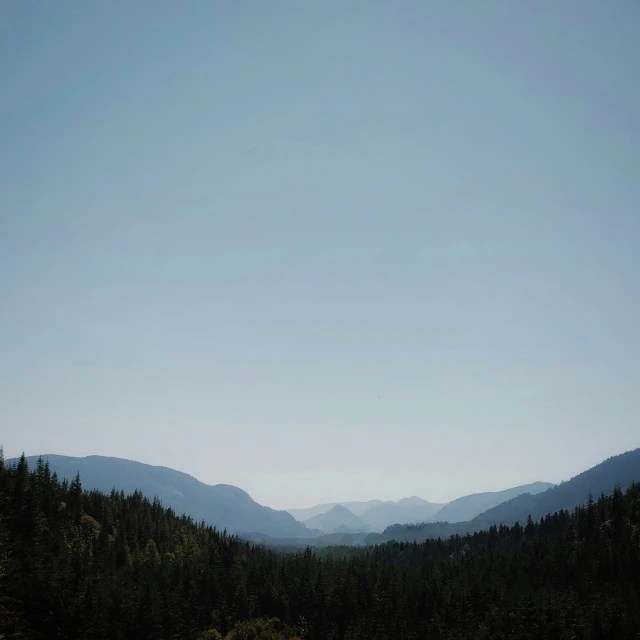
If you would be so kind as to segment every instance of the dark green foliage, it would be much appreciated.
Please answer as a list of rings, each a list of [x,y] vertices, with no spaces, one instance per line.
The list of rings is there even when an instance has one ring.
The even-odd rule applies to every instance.
[[[82,491],[80,479],[60,483],[43,462],[30,471],[23,457],[15,466],[0,465],[0,637],[5,639],[147,639],[195,640],[209,630],[209,637],[260,637],[299,636],[307,640],[323,639],[534,638],[635,638],[640,634],[640,486],[633,485],[580,507],[511,526],[493,526],[484,532],[418,543],[390,543],[368,548],[346,547],[286,554],[250,545],[149,501],[139,493]]]

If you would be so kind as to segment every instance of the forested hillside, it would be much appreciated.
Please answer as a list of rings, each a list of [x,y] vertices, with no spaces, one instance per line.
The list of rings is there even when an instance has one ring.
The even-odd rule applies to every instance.
[[[278,511],[258,504],[243,489],[227,484],[208,485],[185,473],[170,468],[150,465],[124,459],[100,456],[75,457],[56,455],[45,455],[44,459],[60,479],[71,480],[80,472],[85,488],[98,490],[108,493],[114,488],[127,494],[137,490],[152,501],[157,496],[165,506],[171,507],[179,513],[187,513],[196,520],[203,520],[208,524],[240,534],[247,533],[260,533],[276,537],[294,537],[305,538],[317,536],[321,532],[310,530],[285,511]],[[37,463],[38,457],[28,457],[27,461],[31,467]]]
[[[398,525],[388,527],[382,534],[377,536],[370,534],[366,539],[368,543],[380,543],[391,540],[408,541],[417,541],[454,535],[463,535],[486,529],[493,525],[507,524],[511,525],[518,521],[523,523],[530,514],[533,519],[539,519],[547,514],[562,510],[572,511],[575,507],[584,503],[588,495],[598,496],[603,493],[609,495],[618,484],[623,490],[634,482],[640,482],[640,448],[610,458],[565,482],[534,495],[527,493],[517,496],[486,511],[469,521],[461,522],[425,522],[414,526]]]
[[[0,638],[7,639],[187,639],[228,637],[234,640],[268,638],[342,639],[503,638],[631,638],[640,632],[640,487],[634,485],[569,513],[564,511],[527,525],[496,528],[471,536],[409,544],[391,543],[369,548],[328,549],[320,553],[277,554],[259,546],[250,545],[142,498],[141,494],[83,492],[79,477],[70,483],[59,482],[42,461],[31,471],[23,458],[12,469],[0,462]]]
[[[476,520],[483,524],[487,522],[500,522],[511,524],[517,520],[524,521],[528,515],[537,518],[560,509],[570,509],[584,502],[586,496],[590,493],[597,496],[601,493],[610,493],[617,484],[624,489],[632,483],[640,481],[640,448],[610,458],[563,483],[536,495],[524,494],[494,507],[477,516]]]

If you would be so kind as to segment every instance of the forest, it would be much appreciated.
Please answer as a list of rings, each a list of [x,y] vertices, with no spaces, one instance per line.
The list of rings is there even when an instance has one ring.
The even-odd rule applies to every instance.
[[[282,640],[470,638],[479,639],[557,638],[561,639],[640,638],[640,484],[597,497],[587,496],[583,505],[511,526],[492,526],[485,531],[420,542],[391,542],[369,547],[340,547],[286,554],[240,540],[143,497],[141,493],[83,491],[79,475],[72,482],[60,481],[42,459],[31,469],[24,456],[13,466],[0,459],[0,639],[60,639]]]

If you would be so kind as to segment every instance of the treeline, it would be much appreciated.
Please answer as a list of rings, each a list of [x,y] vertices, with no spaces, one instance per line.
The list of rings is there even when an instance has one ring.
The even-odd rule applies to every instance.
[[[284,555],[245,542],[168,510],[138,494],[83,492],[79,476],[71,483],[59,481],[42,460],[31,471],[23,457],[13,468],[0,461],[0,639],[146,639],[251,638],[358,639],[558,638],[562,639],[637,638],[640,633],[640,485],[593,500],[569,513],[564,511],[522,525],[495,527],[480,533],[418,543],[389,543],[364,549],[344,548]]]

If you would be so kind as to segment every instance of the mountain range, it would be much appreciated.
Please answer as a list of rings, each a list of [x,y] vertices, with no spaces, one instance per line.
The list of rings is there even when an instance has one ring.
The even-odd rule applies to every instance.
[[[414,497],[402,499],[397,502],[388,501],[375,505],[359,516],[363,522],[369,527],[371,531],[382,531],[388,526],[395,523],[408,523],[421,522],[430,519],[434,514],[438,512],[443,505],[429,502],[414,496]]]
[[[590,494],[595,500],[602,494],[610,494],[618,484],[624,491],[632,482],[640,482],[640,448],[610,458],[569,480],[535,495],[525,493],[510,500],[497,505],[476,517],[473,521],[510,524],[517,521],[524,522],[530,514],[533,519],[539,519],[549,513],[553,513],[561,509],[572,510],[577,506],[585,503]]]
[[[562,483],[536,494],[524,493],[489,509],[468,521],[423,523],[417,526],[393,525],[377,536],[367,536],[366,543],[371,544],[392,540],[420,541],[429,538],[446,537],[457,534],[461,535],[487,529],[495,525],[512,525],[516,522],[524,524],[530,515],[535,521],[561,510],[572,511],[575,507],[586,503],[590,495],[595,498],[612,493],[616,486],[620,486],[623,490],[635,482],[640,482],[640,448],[610,458]]]
[[[368,501],[355,501],[324,503],[316,505],[311,507],[286,509],[295,519],[302,522],[311,518],[314,516],[325,513],[339,504],[345,507],[355,515],[360,516],[366,511],[375,506],[383,503],[382,500],[373,499]]]
[[[349,502],[324,504],[304,509],[288,509],[290,513],[310,527],[320,529],[326,533],[371,531],[381,532],[391,525],[441,521],[456,522],[470,520],[486,510],[510,499],[525,493],[536,494],[554,486],[550,483],[537,482],[496,492],[477,493],[459,498],[447,504],[432,503],[415,496],[402,499],[396,502],[375,500],[367,502]],[[358,516],[358,521],[352,519],[354,515]],[[336,507],[342,508],[336,511]]]
[[[42,457],[59,477],[71,481],[79,472],[83,488],[107,491],[114,489],[128,493],[138,490],[149,498],[158,497],[164,505],[179,513],[186,513],[196,520],[242,535],[253,534],[275,538],[312,539],[328,534],[362,534],[382,531],[391,525],[431,521],[450,505],[463,504],[467,514],[480,513],[484,507],[498,504],[501,496],[505,499],[545,484],[538,483],[491,494],[477,494],[465,497],[446,505],[429,502],[417,496],[406,497],[396,502],[377,500],[325,504],[305,509],[280,511],[258,504],[242,489],[228,484],[208,485],[185,473],[168,468],[118,458],[98,456],[76,457],[49,454]],[[30,466],[35,465],[39,457],[31,456],[26,459]],[[492,495],[492,500],[487,501],[486,495]]]
[[[246,538],[284,547],[375,544],[389,540],[416,540],[460,534],[485,529],[495,524],[512,524],[517,521],[524,522],[530,514],[535,520],[561,509],[570,510],[585,502],[590,494],[595,497],[611,492],[618,484],[624,489],[632,483],[640,481],[640,448],[609,459],[557,486],[539,482],[498,492],[478,493],[463,497],[444,505],[428,502],[415,496],[394,502],[375,500],[364,502],[329,503],[302,510],[278,511],[257,503],[243,490],[227,484],[208,485],[185,473],[170,469],[117,458],[94,456],[80,458],[56,455],[41,456],[57,475],[70,481],[79,473],[83,488],[108,492],[113,489],[127,493],[138,491],[150,498],[156,498],[179,514],[186,513],[196,521],[202,521]],[[27,461],[31,467],[37,463],[39,457],[28,457]],[[306,517],[302,523],[295,519],[291,512]]]
[[[386,501],[374,500],[367,502],[346,502],[337,504],[319,505],[305,509],[299,509],[287,510],[293,515],[297,514],[308,527],[318,528],[327,533],[366,531],[381,532],[388,526],[395,523],[405,523],[422,522],[429,519],[442,508],[442,504],[431,503],[415,496],[396,501]],[[308,513],[314,513],[311,517],[303,518]],[[357,517],[357,521],[352,518]]]
[[[470,520],[489,509],[523,494],[535,495],[552,488],[553,484],[545,482],[536,482],[531,484],[519,486],[501,491],[477,493],[459,498],[443,506],[430,520],[454,523]]]
[[[165,467],[153,466],[133,461],[111,457],[91,456],[81,458],[57,455],[42,455],[43,460],[48,462],[52,473],[57,473],[58,478],[72,480],[79,472],[83,488],[108,492],[115,488],[128,494],[138,490],[148,498],[158,497],[165,507],[170,507],[179,514],[186,513],[194,519],[237,534],[260,533],[278,538],[285,537],[303,538],[319,536],[323,532],[310,530],[287,512],[275,510],[258,504],[243,490],[228,484],[208,485],[185,473]],[[34,468],[39,457],[26,457],[29,466]]]

